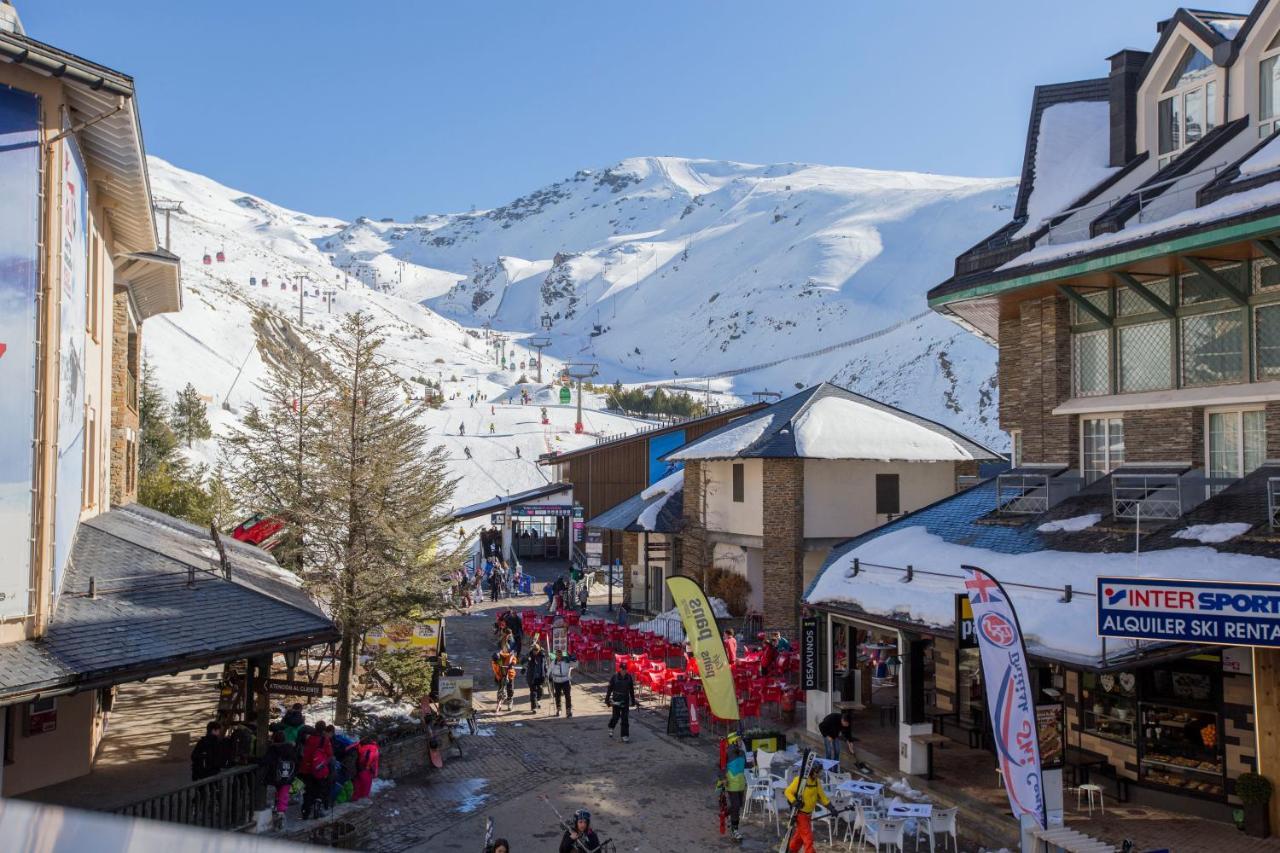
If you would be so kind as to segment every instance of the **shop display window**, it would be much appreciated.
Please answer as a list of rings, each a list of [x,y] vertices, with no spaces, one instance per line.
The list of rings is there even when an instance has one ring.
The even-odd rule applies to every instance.
[[[1136,743],[1136,731],[1138,722],[1137,679],[1135,674],[1130,672],[1102,673],[1085,673],[1081,675],[1080,700],[1084,732],[1132,745]]]
[[[1224,767],[1219,709],[1221,698],[1221,661],[1217,655],[1180,660],[1175,667],[1144,669],[1139,710],[1141,735],[1140,774],[1144,781],[1185,792],[1215,798],[1224,796]]]

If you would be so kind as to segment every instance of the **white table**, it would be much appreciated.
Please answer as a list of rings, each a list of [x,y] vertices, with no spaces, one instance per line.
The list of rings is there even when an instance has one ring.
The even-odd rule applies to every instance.
[[[842,791],[855,794],[877,796],[882,792],[884,785],[880,783],[876,783],[853,780],[847,780],[836,786],[836,790]]]
[[[892,818],[927,818],[931,817],[932,811],[932,805],[927,803],[912,804],[904,803],[896,803],[888,806],[887,811],[888,816]]]
[[[840,761],[836,760],[815,757],[811,760],[822,767],[824,771],[829,772],[840,767]],[[801,766],[801,762],[794,763],[794,768],[799,770]]]

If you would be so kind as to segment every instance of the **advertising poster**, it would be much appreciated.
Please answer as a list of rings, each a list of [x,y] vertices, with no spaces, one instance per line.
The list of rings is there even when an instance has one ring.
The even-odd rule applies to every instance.
[[[0,433],[0,542],[6,543],[5,559],[0,562],[0,618],[20,616],[27,612],[30,577],[30,542],[32,523],[33,448],[35,417],[36,299],[39,272],[40,200],[39,98],[0,85],[0,199],[5,199],[0,208],[0,421],[5,427]]]
[[[73,136],[67,136],[58,145],[61,181],[61,213],[59,231],[60,259],[60,323],[58,419],[53,591],[59,593],[77,527],[82,501],[85,412],[85,354],[87,277],[88,273],[86,168]]]
[[[652,485],[667,476],[683,468],[683,462],[676,461],[664,462],[659,458],[686,443],[685,431],[681,429],[660,435],[651,437],[648,443],[648,480],[647,485]]]
[[[417,624],[406,622],[395,622],[369,630],[365,636],[366,646],[380,650],[410,650],[419,651],[431,656],[438,654],[441,637],[443,633],[443,619],[429,619]]]
[[[671,577],[665,581],[680,615],[687,642],[697,663],[703,689],[712,713],[722,720],[740,720],[733,676],[721,635],[711,606],[701,587],[692,579],[685,577]]]

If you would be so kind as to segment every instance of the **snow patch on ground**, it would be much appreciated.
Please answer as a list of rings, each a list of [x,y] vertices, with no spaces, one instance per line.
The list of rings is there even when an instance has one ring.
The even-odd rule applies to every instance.
[[[376,796],[383,792],[396,788],[396,782],[392,779],[374,778],[371,788],[371,795]]]
[[[396,702],[386,697],[376,696],[354,699],[351,704],[352,711],[384,721],[392,721],[403,724],[418,724],[418,719],[412,715],[418,711],[417,705],[406,702]],[[308,722],[313,722],[317,720],[333,721],[336,715],[336,697],[323,697],[304,707],[304,713]]]
[[[1076,532],[1090,528],[1101,520],[1101,514],[1095,513],[1049,522],[1037,526],[1037,531],[1041,533],[1064,532]]]
[[[970,460],[973,456],[946,436],[893,414],[851,400],[834,397],[825,397],[811,403],[794,422],[796,451],[801,458],[916,461]]]
[[[1173,534],[1173,538],[1198,541],[1205,544],[1214,544],[1228,541],[1247,532],[1252,526],[1247,523],[1216,523],[1190,526]]]
[[[471,779],[461,784],[466,792],[461,802],[454,812],[466,814],[476,811],[490,796],[482,791],[488,784],[488,779]]]

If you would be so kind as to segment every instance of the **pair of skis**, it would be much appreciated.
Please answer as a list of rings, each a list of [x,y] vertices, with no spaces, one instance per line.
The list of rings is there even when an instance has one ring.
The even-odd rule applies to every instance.
[[[802,756],[800,772],[795,799],[790,809],[786,831],[783,835],[780,845],[777,849],[777,853],[786,853],[789,847],[794,834],[804,790],[810,772],[816,758],[815,753],[809,749],[805,749]]]

